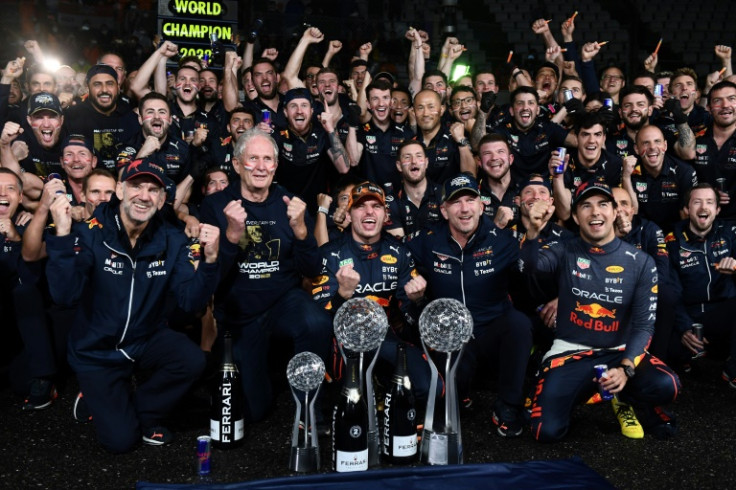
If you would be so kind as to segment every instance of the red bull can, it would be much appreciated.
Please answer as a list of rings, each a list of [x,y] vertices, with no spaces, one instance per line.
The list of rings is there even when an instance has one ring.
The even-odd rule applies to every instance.
[[[661,84],[656,84],[654,90],[654,96],[657,97],[662,97],[663,95],[663,85]]]
[[[211,437],[204,435],[197,438],[197,470],[199,476],[206,476],[210,474],[211,470]]]
[[[596,377],[599,381],[599,393],[602,400],[609,401],[613,399],[614,395],[600,385],[601,380],[608,378],[607,373],[608,368],[606,364],[599,364],[594,366],[595,373]]]
[[[614,103],[612,99],[610,98],[606,98],[605,97],[604,102],[605,107],[610,108],[608,109],[613,109]]]
[[[269,110],[267,109],[262,109],[262,121],[270,125],[271,123],[271,114]]]
[[[564,147],[558,147],[557,150],[561,162],[560,164],[556,166],[554,170],[555,174],[560,174],[564,173],[564,160],[566,156],[566,148]]]

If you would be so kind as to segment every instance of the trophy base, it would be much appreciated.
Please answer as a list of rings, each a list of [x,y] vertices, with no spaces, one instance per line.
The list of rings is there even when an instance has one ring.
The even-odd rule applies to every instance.
[[[291,471],[302,472],[315,472],[319,470],[320,463],[319,458],[319,447],[309,447],[305,448],[299,447],[292,447],[291,450],[289,467]]]
[[[463,453],[461,440],[459,433],[439,433],[425,429],[422,433],[420,460],[423,464],[436,465],[463,464]]]
[[[378,431],[369,431],[367,436],[368,440],[368,450],[369,448],[368,465],[370,467],[374,467],[380,464],[380,448],[378,435]]]

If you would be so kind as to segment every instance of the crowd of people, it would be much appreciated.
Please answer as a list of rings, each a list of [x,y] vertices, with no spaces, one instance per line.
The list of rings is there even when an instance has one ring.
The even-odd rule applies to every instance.
[[[539,18],[530,25],[546,48],[546,60],[530,72],[521,66],[471,67],[472,74],[450,81],[453,65],[465,49],[457,38],[447,37],[440,53],[432,53],[427,33],[410,27],[406,33],[408,80],[388,72],[371,73],[371,43],[361,45],[344,74],[330,64],[343,45],[308,26],[282,68],[272,47],[255,56],[253,38],[224,53],[222,68],[193,57],[180,57],[177,44],[162,40],[136,70],[116,52],[101,53],[98,63],[79,73],[66,64],[50,71],[38,41],[26,41],[27,56],[8,61],[0,80],[0,234],[2,238],[2,311],[20,338],[8,373],[14,389],[24,396],[23,410],[40,410],[53,405],[58,381],[72,372],[80,382],[73,417],[94,424],[100,444],[111,452],[128,452],[140,442],[161,446],[172,439],[164,420],[189,389],[218,363],[224,331],[230,332],[246,398],[245,419],[253,424],[266,418],[274,401],[269,370],[283,371],[270,356],[274,349],[316,353],[327,363],[329,379],[339,383],[341,364],[332,331],[332,314],[351,297],[369,297],[385,308],[390,324],[376,370],[379,382],[391,375],[397,343],[406,344],[409,368],[419,400],[428,398],[430,370],[419,339],[418,318],[427,302],[437,298],[456,298],[470,310],[475,325],[457,373],[461,405],[471,405],[474,380],[497,377],[497,397],[490,417],[502,437],[520,436],[526,427],[538,441],[558,441],[566,435],[575,405],[601,401],[599,389],[615,394],[612,402],[625,436],[669,438],[677,433],[676,417],[667,407],[682,387],[678,375],[704,354],[723,359],[724,386],[736,387],[736,328],[729,303],[736,298],[736,202],[736,85],[729,45],[713,47],[724,69],[703,75],[687,67],[660,73],[654,51],[634,74],[612,65],[597,70],[595,60],[603,43],[576,43],[574,16],[561,23],[562,45],[556,41],[548,21]],[[305,62],[316,48],[325,52],[320,63]],[[508,105],[497,95],[508,89]],[[608,366],[596,376],[594,366]]]

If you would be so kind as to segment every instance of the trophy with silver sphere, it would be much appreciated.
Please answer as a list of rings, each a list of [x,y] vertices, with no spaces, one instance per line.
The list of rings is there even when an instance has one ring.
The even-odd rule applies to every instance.
[[[310,352],[303,352],[295,355],[289,362],[286,373],[296,405],[296,413],[292,433],[292,444],[290,456],[290,470],[300,472],[313,472],[319,470],[320,460],[314,405],[325,375],[325,364],[319,356]],[[299,425],[303,422],[304,436],[301,442],[299,436]]]

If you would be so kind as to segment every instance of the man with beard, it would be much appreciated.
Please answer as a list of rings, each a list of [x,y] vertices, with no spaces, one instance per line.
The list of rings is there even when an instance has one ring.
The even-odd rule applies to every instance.
[[[658,287],[656,266],[650,256],[617,238],[614,231],[616,203],[609,187],[602,181],[590,180],[577,187],[572,205],[574,218],[580,229],[580,237],[544,245],[537,240],[543,227],[554,213],[554,205],[540,199],[531,206],[526,236],[521,249],[519,265],[525,274],[552,273],[558,281],[558,298],[555,339],[542,361],[531,409],[531,427],[533,436],[540,442],[560,441],[568,432],[572,413],[576,405],[586,401],[601,388],[618,395],[619,399],[634,408],[644,430],[660,438],[668,438],[676,433],[675,420],[660,406],[674,400],[679,392],[680,384],[676,374],[661,361],[645,351],[653,333]],[[594,365],[607,364],[605,375],[596,377]]]
[[[460,172],[476,175],[477,167],[473,158],[469,140],[465,137],[463,125],[458,122],[453,123],[448,130],[442,123],[442,118],[445,112],[445,106],[441,101],[440,95],[433,90],[426,89],[419,92],[414,99],[414,110],[417,121],[418,133],[415,139],[423,144],[429,160],[427,175],[430,180],[441,183]]]
[[[684,159],[688,159],[689,148],[694,146],[696,135],[704,132],[711,122],[711,115],[697,103],[700,99],[696,72],[690,68],[682,68],[675,71],[671,80],[669,90],[672,98],[667,100],[661,113],[656,123],[662,130],[668,143],[669,151]]]
[[[226,115],[227,123],[226,128],[227,136],[218,138],[207,152],[204,152],[195,148],[193,158],[207,169],[217,168],[226,173],[231,181],[237,179],[237,174],[231,162],[233,150],[239,136],[255,126],[256,116],[250,108],[238,107]]]
[[[139,121],[141,125],[141,131],[133,139],[126,143],[118,155],[117,164],[118,169],[122,169],[129,165],[132,161],[146,158],[162,167],[167,177],[178,185],[183,182],[190,172],[190,154],[188,145],[170,130],[172,119],[169,109],[169,104],[164,96],[155,92],[150,92],[142,98],[139,104]]]
[[[218,75],[213,71],[209,69],[204,69],[199,72],[199,107],[215,125],[207,127],[211,141],[215,141],[224,136],[226,132],[225,127],[228,123],[227,118],[228,113],[218,95],[218,88],[219,82]]]
[[[708,106],[713,119],[712,123],[705,133],[696,140],[682,158],[691,159],[697,175],[698,182],[711,184],[718,190],[721,219],[732,220],[736,219],[736,165],[736,84],[728,81],[722,81],[713,86],[708,95]]]
[[[635,145],[637,132],[643,127],[649,123],[649,119],[652,115],[654,98],[648,89],[639,85],[627,86],[622,92],[619,113],[624,126],[617,131],[607,136],[606,148],[609,153],[616,154],[623,159],[629,155],[636,154]]]
[[[216,131],[216,125],[215,118],[210,116],[198,106],[197,100],[200,88],[200,74],[196,64],[187,63],[180,66],[174,77],[174,100],[170,105],[171,123],[171,131],[176,133],[178,137],[195,147],[201,147],[204,152],[211,146],[208,137],[210,130]],[[154,78],[155,91],[165,96],[166,84],[163,78],[166,73],[166,62],[178,53],[178,45],[166,40],[159,48],[155,50],[140,68],[131,88],[140,100],[151,91],[148,87],[149,81]],[[214,94],[216,99],[217,85],[215,81],[214,88]]]
[[[255,60],[251,68],[252,74],[252,80],[258,97],[250,102],[250,106],[254,111],[257,117],[256,124],[263,123],[264,113],[268,112],[271,120],[271,127],[285,127],[287,124],[283,110],[284,110],[278,90],[278,73],[273,62],[265,57]],[[269,129],[263,125],[260,129],[265,130]]]
[[[451,112],[455,121],[462,123],[466,134],[470,134],[474,124],[476,116],[478,112],[479,102],[476,94],[472,87],[463,85],[458,85],[453,88],[450,102]]]
[[[78,102],[79,87],[76,78],[76,73],[74,69],[67,65],[62,65],[54,73],[56,85],[56,94],[60,101],[64,109]]]
[[[313,102],[308,90],[304,88],[290,89],[284,96],[284,114],[289,126],[275,132],[274,136],[279,148],[279,164],[276,170],[276,180],[288,190],[300,196],[307,204],[311,213],[317,210],[317,195],[326,191],[328,166],[332,165],[340,175],[350,171],[351,161],[335,130],[333,117],[328,108],[319,118],[321,125],[314,124],[312,120],[313,110]]]
[[[527,180],[532,173],[544,175],[548,173],[548,162],[552,150],[562,146],[577,147],[577,140],[574,134],[553,123],[539,119],[539,98],[535,88],[520,86],[511,95],[511,104],[508,110],[513,119],[506,124],[498,126],[494,131],[504,136],[509,144],[514,155],[514,164],[511,169],[513,182],[519,182]]]
[[[400,144],[397,153],[396,167],[402,178],[402,186],[394,189],[393,196],[387,196],[390,221],[385,224],[386,231],[400,238],[405,236],[410,237],[423,229],[431,228],[443,219],[439,210],[441,202],[441,187],[435,183],[428,180],[426,176],[428,161],[424,148],[418,141],[408,140]]]
[[[578,144],[577,151],[567,155],[564,162],[560,161],[558,150],[554,150],[550,159],[548,172],[553,176],[553,187],[556,198],[557,216],[566,221],[570,216],[570,205],[575,189],[585,182],[600,178],[604,180],[609,187],[617,187],[621,182],[623,161],[617,156],[609,154],[605,149],[606,130],[599,113],[584,113],[578,121],[575,129]],[[556,167],[564,163],[564,170],[562,174],[556,173]]]
[[[524,431],[521,413],[523,398],[523,383],[532,342],[531,324],[527,318],[513,307],[508,296],[509,281],[518,259],[518,241],[510,230],[500,230],[484,214],[477,183],[473,177],[466,174],[459,174],[446,180],[443,189],[442,215],[447,221],[432,231],[424,230],[408,243],[420,273],[426,280],[431,299],[444,297],[457,299],[467,306],[473,318],[473,337],[466,346],[457,371],[458,395],[462,401],[469,397],[471,381],[481,363],[490,359],[492,371],[498,374],[498,394],[493,411],[493,419],[501,436],[516,437]]]
[[[16,58],[8,62],[0,77],[0,124],[4,124],[8,120],[21,123],[21,111],[25,112],[21,105],[23,94],[20,84],[20,78],[23,73],[23,69],[25,62],[25,58]]]
[[[408,127],[398,125],[391,120],[390,116],[391,94],[391,85],[385,78],[373,82],[366,87],[366,91],[371,120],[358,128],[351,127],[346,144],[353,162],[359,162],[359,170],[363,176],[387,189],[398,189],[401,184],[401,176],[396,167],[397,150],[400,144],[414,136]],[[356,120],[351,123],[356,124]]]
[[[559,67],[554,63],[547,61],[542,64],[535,73],[534,78],[535,88],[540,95],[539,99],[540,113],[540,117],[547,119],[551,119],[560,108],[556,103],[555,96],[559,81]]]
[[[510,171],[514,160],[514,156],[505,138],[498,134],[486,134],[479,143],[478,153],[481,181],[480,186],[481,198],[484,205],[484,213],[493,220],[499,228],[505,228],[518,218],[518,206],[514,203],[515,191]]]
[[[680,210],[685,206],[684,197],[697,182],[696,174],[692,167],[666,153],[667,143],[661,130],[657,126],[649,125],[640,129],[636,136],[636,151],[639,156],[639,163],[632,167],[630,159],[625,161],[623,174],[624,188],[633,189],[636,197],[632,202],[639,215],[655,223],[666,233],[672,231],[674,224],[681,220]]]
[[[688,218],[678,223],[673,232],[666,237],[671,266],[676,273],[680,287],[675,324],[686,352],[682,355],[683,359],[700,357],[706,352],[728,355],[722,377],[732,388],[736,388],[736,317],[733,313],[733,303],[736,298],[736,286],[732,276],[736,268],[736,233],[733,227],[717,218],[720,210],[717,191],[708,183],[700,183],[691,189],[686,199]],[[702,340],[693,332],[692,327],[696,322],[703,325]]]
[[[94,143],[102,167],[114,172],[118,152],[117,145],[131,139],[140,129],[136,114],[118,105],[119,88],[116,69],[104,64],[94,66],[87,71],[86,82],[89,92],[87,100],[71,107],[65,114],[65,125],[71,134],[81,134]]]
[[[163,445],[171,442],[173,435],[161,424],[206,366],[203,351],[183,334],[172,330],[167,325],[167,309],[161,307],[170,294],[184,310],[195,311],[203,308],[213,293],[219,278],[219,228],[201,224],[199,237],[203,261],[189,245],[184,233],[164,220],[158,213],[165,203],[167,183],[163,168],[147,159],[141,159],[124,168],[116,191],[117,199],[98,207],[92,220],[72,226],[69,202],[63,197],[54,199],[50,206],[56,233],[46,237],[48,285],[52,298],[61,305],[78,305],[77,316],[69,340],[69,361],[76,374],[100,444],[108,451],[118,453],[130,451],[141,439],[148,445]],[[135,397],[131,396],[132,376],[141,370],[146,371],[146,377],[136,376]],[[129,306],[111,308],[112,304]]]

